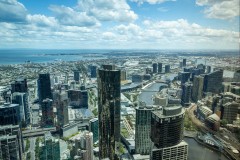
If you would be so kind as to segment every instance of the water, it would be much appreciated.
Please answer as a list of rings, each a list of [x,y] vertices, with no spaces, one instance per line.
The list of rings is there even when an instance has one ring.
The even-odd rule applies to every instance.
[[[106,58],[106,56],[104,55],[100,55],[108,52],[105,50],[45,50],[32,50],[28,49],[30,50],[0,50],[0,64],[22,64],[26,62],[26,61],[30,61],[35,63],[48,62],[52,62],[58,60],[70,61],[74,61],[92,59],[97,59]],[[96,57],[92,55],[95,54],[98,56],[102,56],[100,57]],[[86,57],[84,56],[91,54],[91,56]]]
[[[188,159],[191,160],[229,160],[223,155],[222,154],[220,159],[219,157],[219,153],[215,151],[210,150],[210,149],[203,146],[197,143],[194,139],[190,138],[184,138],[184,139],[188,144],[189,145],[188,150],[189,156],[188,154]]]

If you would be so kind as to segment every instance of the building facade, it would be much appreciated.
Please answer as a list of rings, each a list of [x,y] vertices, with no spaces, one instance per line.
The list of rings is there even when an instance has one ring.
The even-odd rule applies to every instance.
[[[107,158],[111,159],[109,160],[114,160],[116,147],[116,142],[120,142],[120,70],[116,70],[114,65],[103,65],[101,69],[98,70],[98,108],[99,116],[98,114],[99,124],[99,155],[100,159]]]
[[[50,74],[46,73],[47,74],[39,74],[38,83],[38,95],[40,104],[41,104],[43,100],[47,98],[52,99],[51,83],[50,78]]]
[[[203,76],[195,76],[193,80],[192,96],[192,100],[195,102],[197,102],[197,101],[202,99],[203,94],[203,90],[204,78]]]

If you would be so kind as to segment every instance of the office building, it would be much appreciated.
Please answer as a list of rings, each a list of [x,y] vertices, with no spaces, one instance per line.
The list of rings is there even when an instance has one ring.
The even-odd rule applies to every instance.
[[[56,116],[57,118],[57,126],[59,127],[63,127],[63,126],[68,124],[69,123],[68,116],[68,97],[66,92],[54,92],[53,95],[54,100],[54,104],[56,108],[57,112]]]
[[[157,73],[158,71],[158,64],[157,63],[153,63],[152,65],[153,71],[153,73]]]
[[[192,99],[194,102],[198,102],[197,101],[202,99],[203,94],[203,90],[204,78],[203,76],[195,76],[193,80],[192,95]]]
[[[98,139],[99,133],[99,129],[98,125],[99,121],[98,123],[98,118],[94,118],[90,120],[89,123],[89,131],[93,133],[93,143],[97,142],[99,138]]]
[[[47,74],[39,74],[38,85],[38,92],[39,100],[40,104],[41,104],[43,100],[47,98],[52,99],[51,83],[50,78],[50,74],[46,73]]]
[[[182,85],[182,91],[181,104],[184,106],[189,106],[190,104],[191,96],[192,88],[192,84],[188,82]]]
[[[179,75],[181,83],[181,84],[185,84],[184,83],[189,81],[191,73],[189,72],[180,72]]]
[[[69,105],[72,106],[74,107],[72,108],[86,108],[87,110],[88,106],[88,93],[84,86],[83,87],[82,85],[81,90],[69,90],[67,91],[69,100]]]
[[[99,116],[98,114],[99,124],[99,155],[100,159],[109,158],[110,160],[114,160],[115,155],[116,143],[120,141],[120,70],[116,70],[114,65],[103,65],[101,69],[98,70],[98,108]]]
[[[79,82],[80,80],[80,71],[76,70],[74,70],[74,77],[73,77],[76,82]]]
[[[52,127],[54,126],[54,122],[53,107],[53,103],[52,99],[47,99],[49,98],[45,99],[44,99],[41,106],[42,108],[42,127]]]
[[[28,92],[27,80],[24,78],[17,78],[19,79],[15,79],[17,80],[11,84],[11,89],[12,93],[17,92],[24,93]]]
[[[97,66],[94,65],[90,67],[90,70],[91,78],[96,78],[97,76]]]
[[[3,125],[5,126],[0,126],[0,159],[3,160],[20,160],[22,159],[23,151],[23,141],[21,131],[19,127],[19,125]]]
[[[17,104],[19,104],[20,115],[20,119],[24,126],[29,124],[30,122],[30,111],[28,103],[28,93],[26,93],[14,92],[12,95],[12,103]]]
[[[60,144],[59,139],[55,139],[51,134],[52,133],[49,132],[45,133],[43,142],[40,143],[39,148],[39,160],[60,160]]]
[[[183,59],[183,67],[186,67],[186,59]]]
[[[211,92],[216,94],[221,92],[223,87],[222,88],[223,76],[223,70],[217,70],[215,71],[205,75],[204,78],[204,86],[203,88],[204,92]]]
[[[240,106],[240,103],[238,103],[234,101],[232,102],[227,102],[227,103],[223,105],[223,115],[222,119],[224,119],[228,121],[229,123],[233,123],[233,121],[237,120],[238,115],[240,108],[239,110]]]
[[[151,141],[150,137],[151,123],[151,112],[153,109],[153,107],[151,106],[141,105],[140,104],[138,108],[136,108],[136,115],[135,132],[135,152],[142,155],[149,155],[151,150]]]
[[[234,82],[240,82],[240,70],[236,70],[238,71],[234,72],[233,79]]]
[[[184,116],[185,112],[184,108],[181,107],[183,106],[169,106],[165,107],[161,110],[152,111],[151,122],[151,133],[150,135],[152,143],[151,156],[150,154],[151,160],[166,160],[170,159],[179,160],[187,160],[188,152],[188,147],[187,143],[183,141],[184,121]]]
[[[75,139],[75,153],[81,157],[82,157],[82,160],[93,160],[93,136],[92,132],[84,131],[80,136]]]
[[[14,104],[6,103],[2,105],[0,105],[0,125],[19,125],[21,121],[20,116],[20,111],[19,106],[18,104]]]
[[[165,73],[170,73],[170,65],[165,65]]]
[[[125,81],[127,78],[126,70],[121,70],[121,81]]]
[[[162,63],[158,63],[158,73],[162,73]]]

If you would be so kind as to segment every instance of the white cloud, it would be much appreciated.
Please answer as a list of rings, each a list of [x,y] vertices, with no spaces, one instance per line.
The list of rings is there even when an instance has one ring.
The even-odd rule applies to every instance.
[[[14,0],[0,0],[0,22],[25,22],[26,14],[27,16],[27,11],[23,4]]]
[[[139,4],[143,4],[145,2],[151,4],[159,4],[169,1],[177,1],[175,0],[130,0]]]
[[[35,24],[39,26],[44,26],[42,27],[48,26],[53,27],[58,25],[58,24],[57,20],[53,17],[47,17],[44,15],[34,14],[36,15],[27,15],[27,19],[28,23],[33,24]]]
[[[79,26],[93,26],[98,24],[97,20],[93,17],[92,16],[88,16],[86,12],[78,12],[73,9],[73,8],[62,6],[60,6],[52,5],[48,8],[56,14],[56,18],[58,19],[59,23],[64,24],[62,25]]]
[[[76,7],[78,10],[86,12],[89,15],[91,15],[101,21],[111,21],[130,22],[136,20],[138,17],[131,9],[129,5],[127,4],[126,0],[79,0],[78,3],[78,7]]]
[[[239,9],[240,3],[240,1],[238,0],[203,0],[196,0],[196,4],[200,6],[205,6],[204,12],[208,18],[225,19],[231,19],[235,17],[240,15]]]

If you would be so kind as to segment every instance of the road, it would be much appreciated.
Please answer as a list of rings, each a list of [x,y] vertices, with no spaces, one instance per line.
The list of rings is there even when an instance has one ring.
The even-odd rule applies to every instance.
[[[29,152],[31,152],[31,160],[35,160],[35,146],[36,138],[34,137],[29,139],[30,141],[30,145]]]

